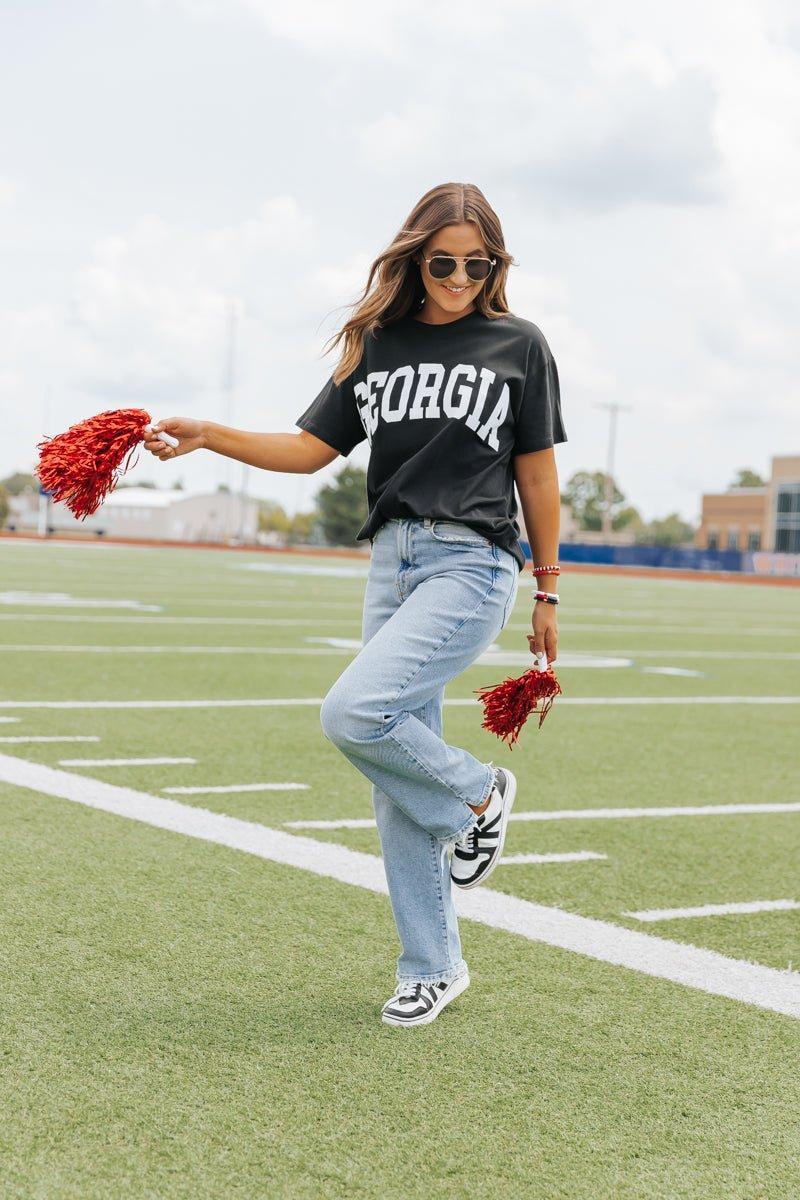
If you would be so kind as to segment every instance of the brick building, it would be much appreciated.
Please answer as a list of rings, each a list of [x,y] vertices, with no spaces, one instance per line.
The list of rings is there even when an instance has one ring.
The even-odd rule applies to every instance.
[[[800,554],[800,455],[772,456],[770,478],[765,486],[733,488],[723,493],[704,493],[702,497],[702,518],[693,543],[697,546],[706,549],[752,551],[764,550],[780,553]]]

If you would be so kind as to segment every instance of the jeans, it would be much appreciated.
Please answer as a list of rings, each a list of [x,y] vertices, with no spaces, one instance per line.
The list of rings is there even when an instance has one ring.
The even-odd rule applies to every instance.
[[[463,523],[429,518],[391,518],[381,525],[371,540],[371,558],[364,602],[361,650],[325,695],[319,715],[324,734],[372,784],[371,791],[392,909],[402,949],[396,971],[398,982],[451,980],[466,972],[453,899],[448,849],[465,838],[478,819],[469,805],[480,806],[492,790],[495,769],[465,749],[450,745],[442,738],[442,710],[445,684],[474,662],[506,625],[516,599],[520,571],[515,557]]]

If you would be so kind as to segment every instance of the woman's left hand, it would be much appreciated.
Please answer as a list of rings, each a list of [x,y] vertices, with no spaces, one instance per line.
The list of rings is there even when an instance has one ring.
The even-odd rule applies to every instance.
[[[547,658],[548,666],[556,661],[558,633],[556,613],[557,605],[542,601],[535,601],[532,619],[533,633],[527,635],[531,652],[534,655],[543,651]]]

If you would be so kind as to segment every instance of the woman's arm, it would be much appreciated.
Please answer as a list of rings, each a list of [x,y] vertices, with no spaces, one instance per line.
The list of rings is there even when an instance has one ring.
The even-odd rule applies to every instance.
[[[207,421],[177,417],[156,421],[144,442],[144,447],[163,462],[198,449],[203,448],[258,468],[278,472],[312,474],[334,460],[340,452],[304,429],[296,433],[269,433],[249,432]],[[160,430],[178,438],[179,444],[176,448],[169,447],[157,437]]]
[[[271,471],[297,473],[313,473],[334,460],[340,454],[337,450],[306,430],[302,430],[297,433],[268,433],[248,432],[207,421],[203,423],[203,447],[226,457],[232,458],[252,466]]]
[[[515,456],[513,460],[514,475],[534,566],[556,564],[558,560],[560,521],[560,492],[553,446],[542,450]],[[558,606],[542,601],[534,603],[532,620],[533,634],[527,636],[533,653],[544,651],[550,664],[556,660],[558,634],[556,612]],[[558,591],[558,574],[551,573],[534,577],[536,590]]]

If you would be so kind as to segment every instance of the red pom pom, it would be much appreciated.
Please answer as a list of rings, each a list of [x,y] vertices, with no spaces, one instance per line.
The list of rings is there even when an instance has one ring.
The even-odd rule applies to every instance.
[[[483,727],[507,742],[511,750],[521,729],[531,712],[540,712],[539,728],[550,709],[555,696],[562,693],[562,688],[551,667],[544,670],[534,667],[518,678],[509,677],[498,685],[492,685],[475,690],[480,697],[484,708]],[[539,710],[536,706],[540,700],[544,704]]]
[[[69,428],[66,432],[37,443],[41,458],[34,471],[44,488],[57,501],[63,501],[76,517],[82,519],[93,514],[130,466],[130,459],[121,467],[122,462],[144,438],[143,428],[151,423],[150,415],[142,409],[117,409],[103,412]]]

